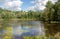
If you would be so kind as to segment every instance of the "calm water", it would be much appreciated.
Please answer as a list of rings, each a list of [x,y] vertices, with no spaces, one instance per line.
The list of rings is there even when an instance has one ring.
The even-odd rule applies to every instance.
[[[18,39],[23,39],[23,36],[32,36],[41,35],[45,35],[45,32],[43,23],[39,21],[25,21],[15,20],[11,20],[5,21],[7,20],[3,20],[1,21],[0,22],[0,39],[4,38],[6,36],[10,36],[11,38]]]

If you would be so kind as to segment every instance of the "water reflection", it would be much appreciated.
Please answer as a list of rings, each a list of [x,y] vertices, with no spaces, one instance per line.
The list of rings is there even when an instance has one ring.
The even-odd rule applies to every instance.
[[[2,27],[0,30],[0,34],[2,34],[0,38],[2,37],[3,38],[6,36],[8,36],[12,38],[10,39],[14,38],[15,39],[19,39],[17,38],[22,39],[23,37],[24,36],[31,36],[40,35],[44,35],[45,33],[44,28],[44,24],[43,26],[42,22],[38,21],[26,21],[14,20],[4,21],[4,20],[0,22],[0,24]],[[9,38],[8,37],[8,39],[9,39]]]

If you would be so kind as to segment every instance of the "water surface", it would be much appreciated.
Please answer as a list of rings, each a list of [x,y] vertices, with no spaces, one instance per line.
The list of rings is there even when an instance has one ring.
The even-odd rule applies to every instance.
[[[42,35],[40,36],[45,35],[45,32],[43,23],[40,21],[26,21],[14,20],[7,20],[9,21],[2,20],[4,21],[0,21],[0,26],[2,26],[0,29],[0,38],[4,38],[6,36],[12,36],[10,37],[16,39],[20,38],[18,39],[23,39],[23,36],[33,36]]]

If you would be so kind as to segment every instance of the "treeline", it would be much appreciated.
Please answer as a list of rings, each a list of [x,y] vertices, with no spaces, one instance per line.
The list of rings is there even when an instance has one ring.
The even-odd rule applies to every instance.
[[[0,19],[37,19],[38,17],[38,20],[41,14],[41,12],[39,12],[31,11],[31,10],[27,12],[25,11],[12,11],[0,8]]]
[[[60,0],[59,0],[54,4],[50,1],[48,1],[46,7],[44,11],[44,16],[43,14],[44,17],[43,18],[47,21],[60,21]]]
[[[54,4],[50,1],[47,2],[46,7],[44,10],[40,11],[31,11],[31,10],[27,12],[25,11],[12,11],[0,8],[0,19],[17,19],[15,18],[20,19],[34,19],[42,21],[60,21],[60,0],[59,0]]]

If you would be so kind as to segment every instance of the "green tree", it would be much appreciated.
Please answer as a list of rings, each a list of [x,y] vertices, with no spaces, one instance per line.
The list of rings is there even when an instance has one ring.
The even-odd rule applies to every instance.
[[[46,5],[46,8],[44,12],[46,14],[44,16],[46,17],[44,17],[46,21],[50,22],[52,20],[52,16],[54,11],[54,7],[53,9],[54,4],[50,1],[48,1]]]
[[[57,0],[59,1],[55,3],[54,9],[55,9],[54,14],[53,17],[54,15],[53,20],[56,21],[60,21],[60,0]]]

